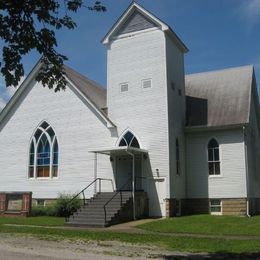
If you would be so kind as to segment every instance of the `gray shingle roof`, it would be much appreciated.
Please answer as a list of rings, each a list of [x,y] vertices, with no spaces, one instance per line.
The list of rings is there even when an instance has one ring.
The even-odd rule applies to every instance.
[[[187,126],[222,126],[242,124],[249,122],[249,113],[251,89],[253,73],[253,66],[245,66],[241,67],[227,69],[216,71],[206,72],[193,74],[185,76],[186,92],[186,104]],[[67,66],[63,66],[68,77],[81,92],[90,100],[91,100],[100,111],[106,106],[106,90],[97,83],[89,79]]]
[[[242,67],[232,68],[223,70],[186,75],[185,79],[186,89],[186,102],[187,122],[187,126],[221,126],[249,123],[249,110],[251,89],[253,74],[253,66],[244,66]]]
[[[72,82],[82,93],[84,95],[92,102],[94,103],[96,107],[100,110],[106,107],[106,89],[105,89],[97,83],[80,74],[69,67],[65,65],[64,64],[64,69],[67,76]]]

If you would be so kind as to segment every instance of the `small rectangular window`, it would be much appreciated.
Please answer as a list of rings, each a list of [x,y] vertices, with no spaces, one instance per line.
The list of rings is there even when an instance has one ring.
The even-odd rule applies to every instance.
[[[178,92],[179,96],[182,96],[182,90],[180,89],[178,89]]]
[[[45,200],[43,199],[37,199],[37,206],[45,206]]]
[[[174,92],[175,88],[175,83],[173,82],[171,82],[171,88]]]
[[[124,83],[120,84],[120,92],[127,92],[128,90],[128,83]]]
[[[210,206],[210,212],[212,215],[216,214],[214,215],[220,215],[222,212],[222,201],[219,199],[210,199],[210,200],[209,204],[210,202],[209,208]]]
[[[142,80],[142,88],[146,88],[144,89],[148,88],[151,88],[152,87],[152,83],[151,79],[146,79]]]

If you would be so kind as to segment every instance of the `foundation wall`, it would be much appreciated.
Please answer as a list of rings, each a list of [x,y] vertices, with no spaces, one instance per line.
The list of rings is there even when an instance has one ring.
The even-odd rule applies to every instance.
[[[247,211],[247,203],[245,198],[240,198],[242,199],[222,199],[222,215],[246,215]]]
[[[201,198],[199,199],[183,199],[179,200],[173,199],[165,199],[166,203],[166,217],[171,217],[181,215],[187,215],[206,214],[210,214],[209,198]],[[223,198],[219,200],[221,200],[222,206],[222,211],[219,215],[230,215],[245,216],[247,213],[247,202],[246,198]],[[256,214],[260,214],[260,198],[251,198],[250,201],[250,214],[254,215]]]

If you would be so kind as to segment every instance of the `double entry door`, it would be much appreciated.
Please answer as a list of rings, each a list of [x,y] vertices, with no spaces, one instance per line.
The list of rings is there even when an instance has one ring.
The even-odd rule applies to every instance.
[[[128,155],[125,155],[121,156],[117,156],[116,159],[116,189],[119,190],[130,191],[132,190],[132,186],[133,178],[132,180],[133,174],[133,160],[132,156]],[[139,155],[135,155],[135,190],[141,190],[142,188],[142,181],[141,177],[142,175],[142,167],[141,156]]]

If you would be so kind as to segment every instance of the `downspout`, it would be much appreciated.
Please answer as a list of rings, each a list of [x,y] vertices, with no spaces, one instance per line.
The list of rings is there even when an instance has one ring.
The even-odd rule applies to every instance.
[[[244,144],[245,157],[245,161],[246,175],[246,186],[247,192],[246,209],[246,213],[247,217],[251,217],[250,213],[249,212],[249,182],[248,165],[248,156],[246,140],[246,129],[244,125],[243,128]]]
[[[132,189],[133,205],[133,219],[136,220],[135,204],[135,158],[134,154],[130,152],[126,149],[125,151],[131,156],[132,156]]]
[[[98,179],[97,178],[97,154],[95,151],[94,156],[94,180]],[[98,193],[97,192],[97,182],[95,182],[94,187],[94,194]]]

